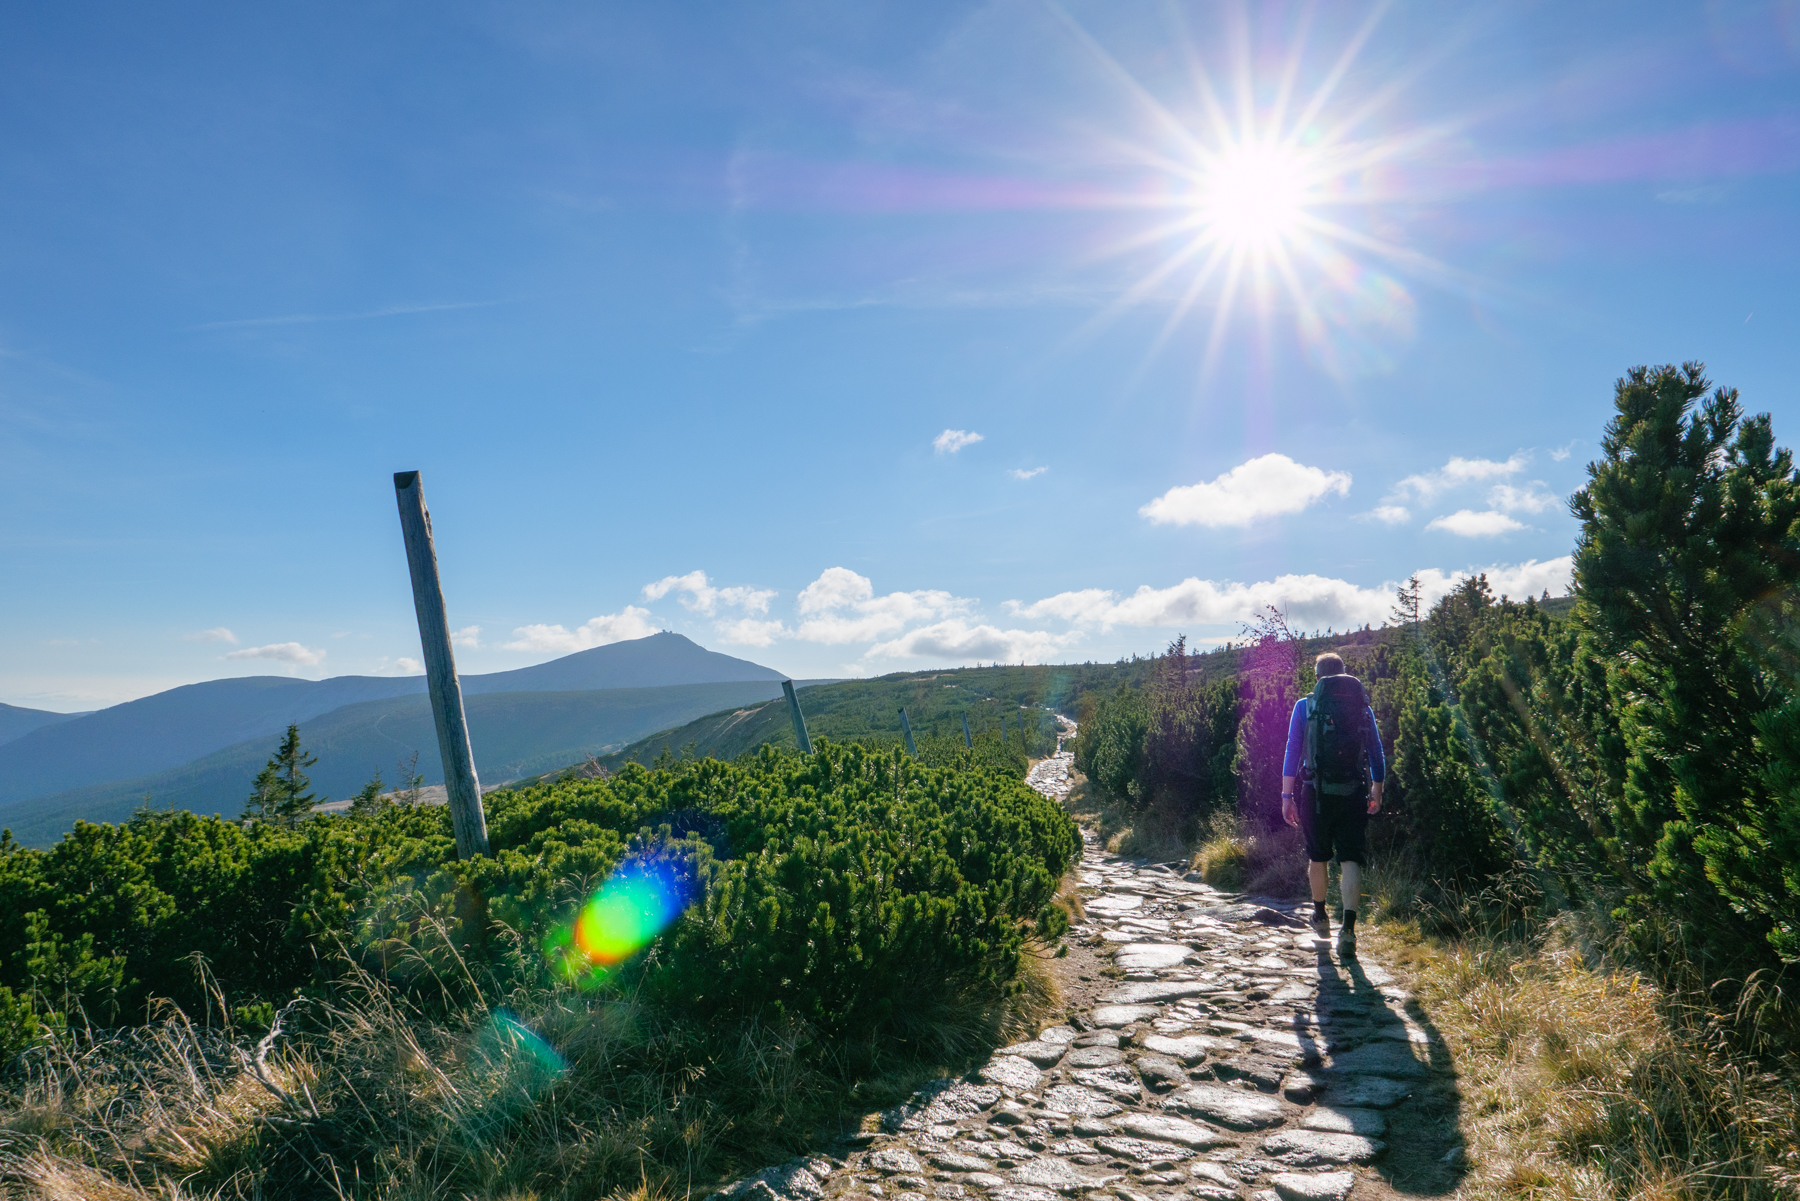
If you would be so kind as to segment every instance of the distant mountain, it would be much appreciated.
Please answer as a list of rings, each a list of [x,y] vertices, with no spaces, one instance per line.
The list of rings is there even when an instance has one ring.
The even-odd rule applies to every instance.
[[[0,745],[13,741],[35,729],[84,716],[83,713],[60,713],[13,706],[0,703]]]
[[[424,677],[341,676],[316,682],[259,675],[184,686],[79,717],[40,724],[0,744],[0,805],[115,781],[130,781],[180,766],[223,749],[349,705],[406,696],[423,696]],[[782,679],[774,670],[703,648],[679,634],[667,633],[591,649],[553,661],[513,671],[462,677],[465,696],[504,692],[578,691]]]
[[[472,695],[465,700],[478,773],[486,785],[542,772],[610,751],[657,730],[671,728],[718,709],[759,704],[781,695],[778,679],[561,692],[507,692]],[[0,806],[0,823],[27,845],[48,846],[74,825],[74,820],[122,821],[141,804],[236,816],[244,805],[253,778],[275,749],[281,732],[273,730],[167,770],[127,780],[97,784]],[[443,782],[430,703],[423,694],[359,702],[299,721],[303,746],[319,760],[310,774],[315,793],[339,799],[352,795],[379,770],[390,787],[400,782],[399,764],[417,753],[417,770],[429,785]]]

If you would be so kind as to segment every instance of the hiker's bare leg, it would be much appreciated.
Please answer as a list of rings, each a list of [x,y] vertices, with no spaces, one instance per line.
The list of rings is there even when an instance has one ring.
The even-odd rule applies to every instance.
[[[1354,862],[1341,862],[1340,867],[1340,892],[1343,911],[1347,914],[1359,912],[1361,908],[1361,864]],[[1322,891],[1322,885],[1314,890],[1316,896]]]
[[[1309,876],[1312,898],[1315,904],[1322,904],[1326,901],[1327,889],[1327,874],[1328,864],[1324,862],[1309,862]]]

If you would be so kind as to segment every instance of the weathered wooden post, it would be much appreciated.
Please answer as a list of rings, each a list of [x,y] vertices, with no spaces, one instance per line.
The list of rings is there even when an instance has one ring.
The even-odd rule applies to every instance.
[[[789,708],[799,748],[802,754],[812,754],[813,750],[800,706],[791,680],[784,680],[782,686]]]
[[[430,697],[459,859],[489,853],[488,836],[458,676],[456,671],[429,515],[423,497],[419,471],[395,472],[394,481],[408,561]]]
[[[965,737],[965,744],[966,748],[972,748],[972,739],[966,710],[962,715],[962,726]]]
[[[902,726],[905,747],[908,754],[916,758],[917,754],[916,748],[906,709],[901,707],[899,714]]]

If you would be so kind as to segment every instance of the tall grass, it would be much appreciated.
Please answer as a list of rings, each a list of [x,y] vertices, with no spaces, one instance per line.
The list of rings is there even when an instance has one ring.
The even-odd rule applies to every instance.
[[[0,1196],[51,1198],[381,1198],[392,1201],[461,1196],[537,1201],[630,1195],[682,1197],[827,1142],[947,1068],[965,1068],[991,1046],[1030,1030],[1059,1002],[1042,960],[1028,956],[1020,990],[1005,998],[961,996],[918,1007],[892,1050],[856,1048],[854,1072],[802,1025],[705,1027],[622,998],[546,990],[486,996],[453,1012],[425,1012],[376,976],[353,968],[335,995],[293,1003],[269,1035],[200,1025],[171,1006],[143,1027],[61,1031],[16,1061],[0,1090]]]

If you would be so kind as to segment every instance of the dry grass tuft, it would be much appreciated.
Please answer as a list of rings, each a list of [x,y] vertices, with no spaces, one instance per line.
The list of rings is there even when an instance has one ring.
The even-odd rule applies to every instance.
[[[1570,920],[1556,922],[1539,942],[1477,937],[1456,941],[1427,939],[1413,920],[1380,925],[1370,950],[1410,972],[1418,1000],[1447,1042],[1463,1089],[1463,1132],[1473,1171],[1463,1187],[1470,1198],[1614,1199],[1725,1198],[1758,1201],[1793,1195],[1800,1182],[1800,1064],[1755,1060],[1732,1050],[1718,1016],[1660,990],[1636,972],[1589,962]]]

